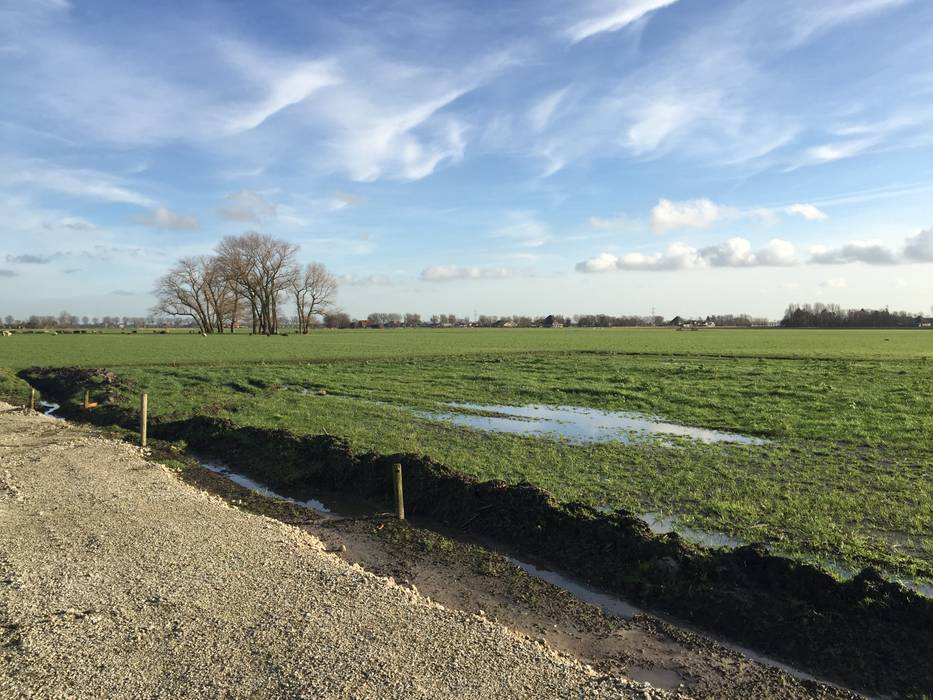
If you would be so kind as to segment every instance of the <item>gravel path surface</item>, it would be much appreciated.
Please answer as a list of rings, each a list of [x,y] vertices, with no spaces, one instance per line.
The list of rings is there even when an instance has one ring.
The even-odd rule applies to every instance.
[[[186,484],[132,446],[96,437],[88,430],[36,414],[27,414],[0,403],[0,698],[266,698],[669,698],[670,694],[601,674],[484,618],[444,608],[408,588],[370,574],[324,551],[321,542],[303,531],[271,519],[242,512]]]

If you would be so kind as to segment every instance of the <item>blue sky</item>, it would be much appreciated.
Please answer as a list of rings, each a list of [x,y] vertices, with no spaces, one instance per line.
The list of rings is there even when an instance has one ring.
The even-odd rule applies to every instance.
[[[779,317],[789,301],[815,301],[927,311],[933,303],[933,5],[925,0],[587,0],[575,2],[446,3],[216,2],[152,3],[0,0],[0,313],[144,314],[154,280],[178,257],[209,252],[222,236],[254,229],[297,241],[302,259],[322,261],[341,277],[339,304],[353,315],[382,311],[473,314],[608,312],[622,314],[748,313]]]

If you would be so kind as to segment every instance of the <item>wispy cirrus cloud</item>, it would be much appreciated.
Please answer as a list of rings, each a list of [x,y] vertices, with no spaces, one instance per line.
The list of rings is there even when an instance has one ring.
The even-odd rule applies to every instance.
[[[602,2],[588,6],[583,5],[583,11],[587,13],[586,17],[576,22],[565,30],[565,34],[573,44],[602,33],[618,31],[640,20],[653,11],[672,5],[678,0],[616,0],[608,2]]]
[[[150,206],[154,205],[153,200],[129,186],[116,176],[89,169],[63,168],[38,160],[11,158],[0,159],[0,182],[12,187],[41,190],[100,201]]]

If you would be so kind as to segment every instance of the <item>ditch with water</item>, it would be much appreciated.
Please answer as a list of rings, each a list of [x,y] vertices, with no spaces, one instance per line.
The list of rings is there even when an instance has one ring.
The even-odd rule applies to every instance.
[[[798,679],[838,686],[793,666],[758,653],[747,647],[730,642],[669,615],[637,606],[619,596],[608,593],[568,575],[552,569],[540,562],[532,562],[518,557],[511,550],[485,538],[472,537],[426,519],[414,518],[413,524],[437,531],[446,536],[472,544],[478,544],[502,556],[515,566],[531,576],[544,581],[568,593],[578,600],[594,606],[611,615],[628,620],[638,615],[648,614],[669,623],[709,637],[721,645],[757,662],[779,669]],[[201,466],[265,497],[285,501],[308,508],[324,519],[339,519],[371,516],[379,511],[375,506],[368,508],[359,501],[350,501],[340,495],[319,493],[312,496],[306,493],[294,496],[284,495],[257,480],[221,464],[198,458]],[[672,519],[659,519],[654,521],[661,531],[670,531]]]

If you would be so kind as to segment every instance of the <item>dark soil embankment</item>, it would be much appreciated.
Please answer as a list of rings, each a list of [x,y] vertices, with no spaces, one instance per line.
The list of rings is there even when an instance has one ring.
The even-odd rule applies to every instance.
[[[510,485],[499,481],[480,482],[421,456],[354,453],[344,441],[330,436],[300,436],[287,431],[240,427],[228,421],[199,416],[183,420],[153,423],[149,435],[168,440],[185,440],[192,449],[215,457],[285,493],[313,487],[391,503],[391,464],[398,462],[404,466],[406,509],[412,516],[421,516],[501,542],[527,556],[539,558],[589,582],[618,593],[639,604],[658,609],[809,670],[876,693],[919,698],[933,690],[933,602],[883,578],[875,569],[866,569],[850,581],[840,582],[816,567],[772,555],[760,544],[729,551],[700,549],[672,534],[655,536],[641,520],[626,512],[602,513],[582,504],[561,504],[531,484]],[[91,382],[116,393],[127,390],[114,375],[67,369],[28,372],[23,375],[46,393],[63,398],[71,396]],[[136,426],[136,415],[110,404],[92,412],[77,412],[96,423]]]

